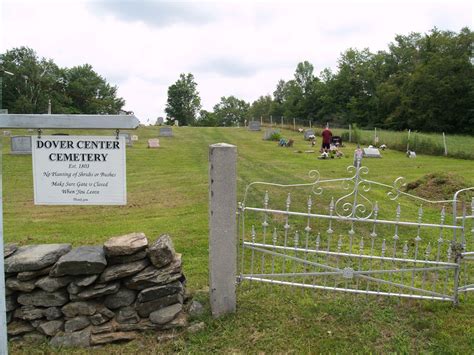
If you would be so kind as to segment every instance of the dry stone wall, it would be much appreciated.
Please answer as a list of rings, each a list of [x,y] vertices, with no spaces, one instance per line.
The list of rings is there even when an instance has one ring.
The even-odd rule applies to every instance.
[[[169,235],[162,235],[150,245],[144,233],[134,233],[108,239],[103,246],[81,246],[74,248],[69,244],[54,244],[21,246],[9,245],[5,246],[6,302],[9,339],[23,337],[28,338],[47,337],[53,346],[75,346],[84,347],[134,339],[139,331],[150,330],[164,331],[187,326],[187,315],[184,310],[185,294],[185,278],[182,271],[182,256],[176,253]]]

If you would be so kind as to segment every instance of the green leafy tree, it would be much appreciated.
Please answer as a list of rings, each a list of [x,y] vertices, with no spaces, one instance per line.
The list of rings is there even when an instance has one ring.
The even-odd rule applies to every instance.
[[[5,78],[4,91],[4,105],[12,113],[46,113],[48,109],[48,103],[50,99],[54,113],[75,113],[98,114],[104,113],[117,114],[126,102],[121,98],[117,97],[117,88],[108,84],[105,79],[95,73],[90,65],[85,65],[72,68],[59,68],[51,59],[39,58],[33,49],[25,47],[20,47],[8,51],[2,56],[4,69],[15,74]]]
[[[266,118],[273,114],[274,101],[270,95],[265,95],[267,96],[260,96],[257,100],[253,102],[251,106],[250,105],[249,116],[254,120],[260,120],[260,116]]]
[[[180,78],[176,82],[168,88],[168,98],[165,110],[169,122],[174,123],[174,121],[178,121],[180,125],[190,125],[194,124],[201,108],[201,102],[197,88],[197,84],[194,80],[194,76],[190,73],[186,74],[180,74]]]
[[[71,109],[72,113],[93,114],[112,114],[117,113],[121,110],[125,103],[123,99],[117,97],[117,87],[109,85],[104,78],[99,75],[93,70],[91,65],[87,64],[65,70],[65,92],[72,102]]]
[[[55,107],[62,107],[69,102],[62,92],[64,88],[63,77],[63,71],[52,60],[48,60],[44,58],[40,59],[32,48],[20,47],[7,51],[2,57],[4,69],[15,74],[12,76],[5,76],[3,90],[3,106],[9,109],[10,113],[43,113],[47,112],[48,106],[48,100],[52,98],[52,102]]]
[[[195,123],[196,126],[210,127],[214,127],[218,125],[217,119],[215,114],[212,112],[205,110],[201,110],[199,114],[199,118]]]
[[[249,120],[249,113],[250,105],[246,102],[237,98],[234,96],[227,97],[222,97],[219,103],[214,106],[214,112],[219,126],[234,126],[238,124],[238,123],[243,124],[246,119]]]

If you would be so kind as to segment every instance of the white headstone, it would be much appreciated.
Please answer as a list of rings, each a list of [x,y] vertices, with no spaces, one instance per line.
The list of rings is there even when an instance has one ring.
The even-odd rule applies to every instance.
[[[132,135],[131,138],[132,141],[138,141],[138,139],[139,139],[137,135]]]
[[[363,148],[363,156],[366,158],[381,158],[381,156],[380,151],[376,148]]]
[[[162,117],[158,117],[156,123],[156,125],[163,125],[164,121],[164,118]]]
[[[159,140],[159,139],[154,138],[156,139],[149,139],[148,142],[148,148],[158,148],[160,147]]]
[[[3,135],[6,136],[10,136],[11,134],[11,132],[9,131],[3,131]]]

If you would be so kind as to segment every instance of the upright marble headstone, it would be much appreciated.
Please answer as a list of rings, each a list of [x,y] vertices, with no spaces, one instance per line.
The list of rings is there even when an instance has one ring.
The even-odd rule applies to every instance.
[[[132,143],[131,134],[129,133],[119,133],[120,138],[121,137],[124,137],[125,138],[126,146],[130,146],[134,145]]]
[[[156,123],[156,125],[163,125],[164,121],[164,118],[162,117],[158,117]]]
[[[252,131],[260,131],[261,129],[261,125],[260,121],[250,121],[248,127],[249,130]]]
[[[172,128],[170,127],[161,127],[159,133],[160,136],[165,137],[172,137],[173,135]]]
[[[363,148],[363,156],[366,158],[381,158],[381,155],[378,149],[376,148]]]
[[[32,154],[31,136],[14,136],[12,137],[11,138],[11,154]]]
[[[270,140],[273,135],[275,134],[279,134],[280,132],[280,130],[276,129],[267,129],[264,134],[263,140]]]
[[[137,135],[132,135],[131,138],[132,141],[138,141],[138,139],[139,139]]]
[[[3,131],[3,135],[6,136],[10,136],[11,134],[11,132],[7,130],[5,131]]]

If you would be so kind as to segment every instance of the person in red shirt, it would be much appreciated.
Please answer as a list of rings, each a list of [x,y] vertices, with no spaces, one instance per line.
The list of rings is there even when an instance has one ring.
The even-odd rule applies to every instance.
[[[332,137],[332,133],[328,127],[326,126],[322,133],[322,149],[325,150],[329,150],[330,148],[331,141]]]

